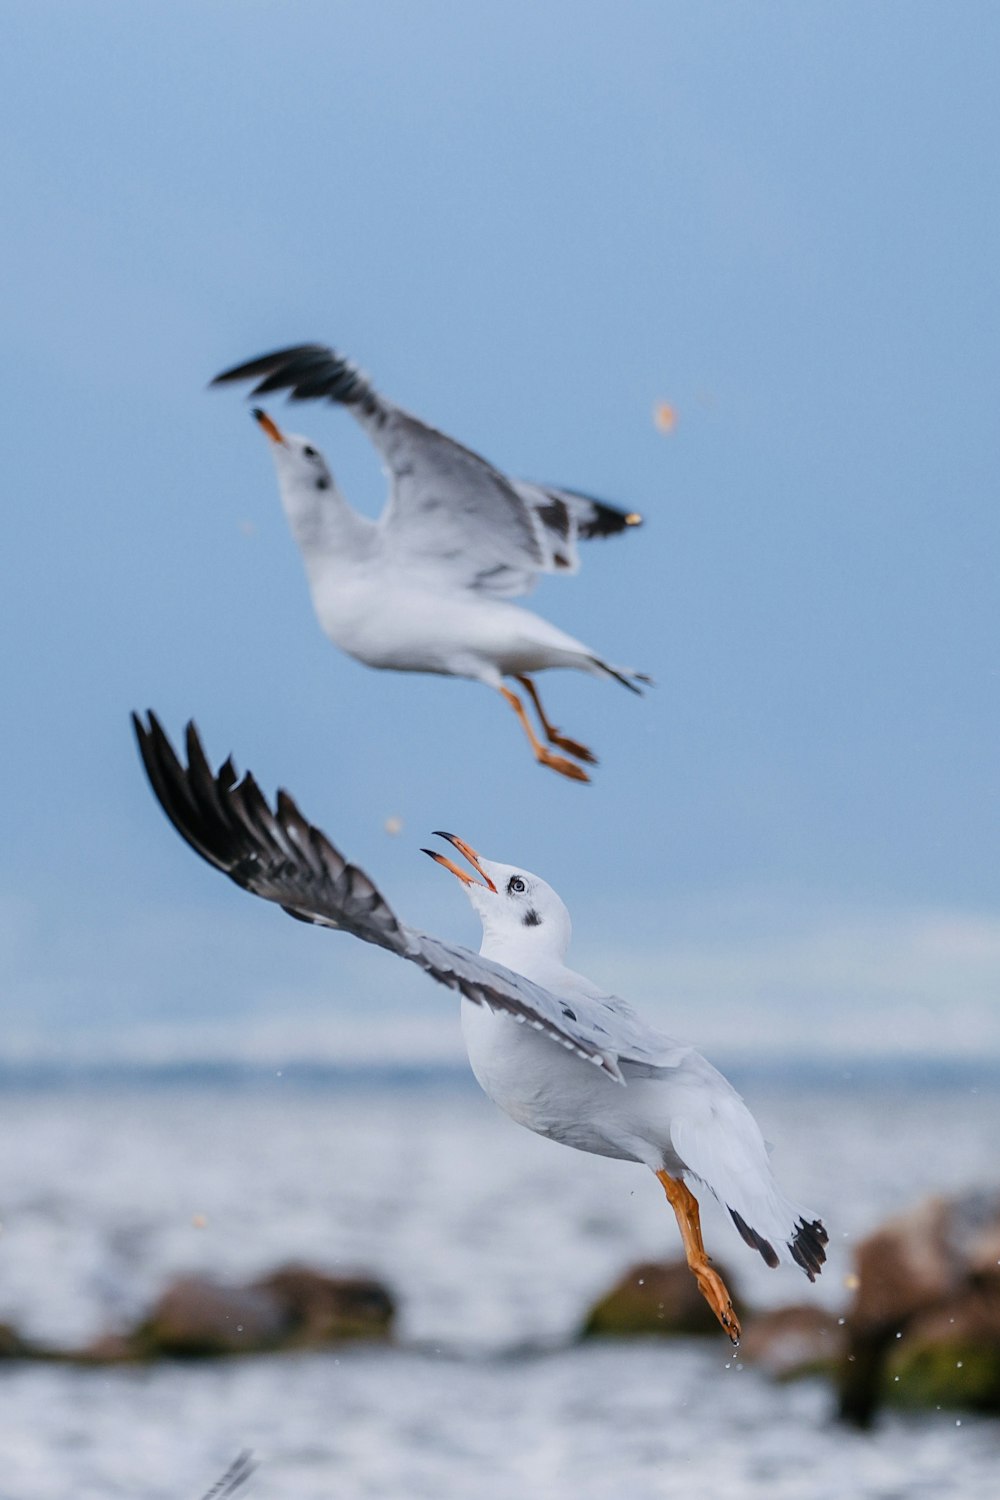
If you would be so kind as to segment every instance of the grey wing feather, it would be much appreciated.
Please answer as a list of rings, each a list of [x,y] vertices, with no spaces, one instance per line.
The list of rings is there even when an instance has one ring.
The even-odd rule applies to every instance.
[[[204,859],[247,891],[277,904],[298,920],[344,930],[404,957],[469,1000],[505,1012],[542,1031],[623,1082],[619,1061],[666,1067],[666,1039],[642,1024],[622,1001],[575,995],[570,1002],[483,956],[402,926],[367,874],[346,861],[319,829],[307,822],[288,793],[279,792],[273,811],[250,773],[239,779],[230,758],[213,774],[193,722],[186,730],[187,766],[178,757],[155,715],[149,712],[147,723],[132,715],[142,761],[155,796],[179,834]]]
[[[404,942],[397,919],[365,873],[342,858],[319,829],[307,823],[288,794],[280,792],[273,812],[251,774],[238,781],[231,759],[213,776],[194,725],[189,723],[186,734],[187,766],[182,765],[154,714],[150,713],[148,727],[133,714],[133,722],[147,777],[165,813],[186,842],[207,861],[247,891],[280,905],[292,916],[311,923],[344,929],[389,950],[403,952]]]
[[[536,523],[510,481],[483,458],[379,395],[361,370],[330,347],[308,343],[265,355],[219,374],[212,385],[254,380],[253,397],[287,389],[291,400],[327,399],[347,407],[363,426],[382,457],[391,481],[390,499],[380,523],[389,549],[408,571],[431,576],[452,587],[503,596],[527,592],[546,563]]]
[[[389,552],[407,572],[429,577],[448,587],[504,597],[528,593],[540,572],[577,571],[576,538],[609,533],[626,525],[625,513],[577,492],[511,480],[482,457],[379,395],[361,370],[329,346],[306,344],[264,355],[217,375],[212,385],[252,380],[254,398],[285,389],[294,401],[327,399],[347,407],[363,426],[383,458],[391,483],[390,500],[380,522]]]
[[[243,1450],[216,1483],[207,1491],[201,1500],[227,1500],[248,1481],[257,1467],[250,1450]]]

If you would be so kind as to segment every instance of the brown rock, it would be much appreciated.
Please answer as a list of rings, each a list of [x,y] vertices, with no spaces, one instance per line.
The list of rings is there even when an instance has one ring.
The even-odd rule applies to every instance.
[[[761,1366],[773,1378],[784,1380],[833,1370],[842,1358],[846,1341],[844,1327],[835,1315],[812,1304],[799,1304],[754,1315],[744,1330],[740,1348],[741,1360]]]
[[[30,1358],[35,1356],[37,1352],[34,1347],[19,1334],[12,1326],[5,1324],[0,1324],[0,1360],[7,1359]]]
[[[699,1291],[694,1277],[683,1260],[673,1262],[639,1264],[629,1270],[611,1290],[593,1306],[583,1326],[582,1337],[600,1336],[623,1337],[641,1335],[717,1335],[720,1331],[720,1325]],[[720,1273],[732,1291],[732,1281],[723,1268],[717,1267]]]
[[[275,1300],[281,1308],[286,1324],[285,1339],[303,1347],[317,1347],[343,1339],[388,1337],[395,1311],[391,1296],[379,1282],[367,1277],[332,1277],[303,1266],[292,1265],[281,1269],[254,1283],[254,1289]]]
[[[136,1332],[136,1340],[145,1353],[181,1356],[204,1356],[276,1349],[288,1331],[289,1322],[279,1300],[258,1288],[231,1287],[197,1275],[178,1279],[163,1293],[146,1321]]]
[[[954,1289],[958,1270],[948,1237],[950,1210],[946,1200],[932,1197],[908,1213],[893,1218],[858,1245],[854,1259],[859,1283],[849,1319],[854,1330],[897,1329],[918,1310],[936,1303]]]
[[[66,1357],[83,1363],[104,1364],[115,1364],[132,1362],[142,1356],[133,1339],[123,1334],[111,1333],[104,1333],[93,1340],[90,1344]]]
[[[839,1372],[840,1416],[856,1426],[869,1427],[885,1394],[897,1396],[903,1383],[900,1361],[910,1370],[909,1387],[912,1398],[938,1384],[949,1357],[935,1330],[940,1327],[938,1314],[951,1319],[957,1305],[971,1340],[985,1351],[986,1364],[990,1364],[990,1317],[983,1312],[991,1295],[1000,1294],[1000,1194],[970,1193],[951,1200],[933,1197],[909,1213],[893,1218],[856,1248],[858,1288],[847,1318],[848,1348]],[[916,1363],[906,1364],[919,1345],[907,1346],[921,1327],[918,1375]],[[974,1291],[983,1295],[967,1305],[980,1308],[979,1315],[966,1314],[967,1300]],[[893,1372],[886,1376],[890,1358]]]
[[[264,1277],[249,1286],[229,1286],[200,1276],[183,1277],[167,1288],[144,1323],[126,1342],[143,1355],[207,1356],[290,1348],[317,1348],[346,1339],[387,1337],[395,1310],[389,1293],[379,1282],[367,1277],[332,1277],[302,1266],[288,1266]]]

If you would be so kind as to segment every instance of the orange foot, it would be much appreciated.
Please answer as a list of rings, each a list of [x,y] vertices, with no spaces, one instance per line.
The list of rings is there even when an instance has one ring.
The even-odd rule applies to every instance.
[[[539,762],[548,766],[569,779],[589,784],[590,778],[582,768],[571,761],[561,756],[555,755],[548,751],[543,749],[538,755]]]
[[[552,729],[548,736],[549,742],[587,764],[598,765],[598,758],[590,749],[579,742],[562,735],[560,731]]]
[[[700,1292],[709,1305],[734,1346],[738,1348],[741,1338],[741,1327],[734,1310],[730,1295],[721,1277],[708,1264],[695,1268],[695,1274]]]

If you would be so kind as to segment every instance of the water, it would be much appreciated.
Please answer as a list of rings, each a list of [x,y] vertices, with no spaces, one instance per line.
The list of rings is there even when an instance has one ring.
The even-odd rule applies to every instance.
[[[5,1088],[0,1100],[5,1146],[0,1169],[0,1316],[39,1339],[77,1344],[136,1318],[170,1275],[193,1269],[245,1279],[294,1258],[336,1271],[364,1268],[384,1277],[400,1299],[399,1347],[126,1370],[13,1365],[0,1373],[0,1500],[109,1500],[113,1496],[196,1499],[242,1447],[252,1447],[262,1464],[245,1492],[250,1500],[352,1500],[356,1497],[575,1500],[699,1496],[701,1500],[836,1500],[992,1494],[1000,1451],[1000,1425],[946,1413],[890,1418],[869,1438],[832,1426],[830,1390],[818,1381],[780,1388],[731,1360],[726,1342],[572,1345],[588,1303],[635,1260],[677,1253],[677,1235],[656,1181],[642,1169],[572,1153],[516,1128],[468,1085],[445,1074],[401,1084],[257,1075],[246,1080]],[[770,1140],[787,1191],[824,1214],[831,1231],[831,1263],[814,1289],[792,1268],[771,1272],[745,1249],[720,1211],[705,1213],[707,1243],[753,1304],[811,1299],[842,1306],[851,1242],[891,1212],[930,1192],[995,1182],[1000,1094],[990,1079],[887,1077],[872,1069],[860,1078],[749,1076],[739,1079]]]

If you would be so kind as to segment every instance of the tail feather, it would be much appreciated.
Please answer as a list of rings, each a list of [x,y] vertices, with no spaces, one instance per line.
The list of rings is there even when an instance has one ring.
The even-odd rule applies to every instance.
[[[637,695],[643,695],[643,687],[655,686],[653,679],[648,675],[625,668],[618,668],[595,656],[589,658],[590,663],[602,673],[609,676]]]

